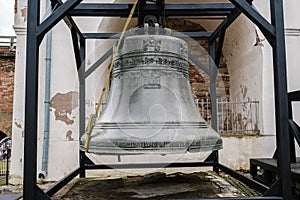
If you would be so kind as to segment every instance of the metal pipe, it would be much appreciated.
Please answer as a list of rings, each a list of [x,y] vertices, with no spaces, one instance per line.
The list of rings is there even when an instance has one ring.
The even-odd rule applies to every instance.
[[[230,104],[230,113],[229,111],[230,119],[230,126],[231,130],[234,130],[235,125],[234,124],[235,120],[235,116],[234,109],[235,103],[231,103],[233,104]]]
[[[49,144],[49,140],[50,120],[50,101],[51,81],[51,65],[52,37],[52,30],[51,30],[47,33],[46,38],[46,53],[45,60],[46,64],[45,73],[45,87],[44,108],[44,132],[43,145],[43,149],[42,162],[41,171],[38,176],[38,178],[42,180],[46,178],[48,170],[48,164]],[[48,11],[47,10],[46,16],[49,12],[51,12],[50,4],[49,0],[47,3],[47,7]]]
[[[225,128],[224,130],[224,104],[222,99],[222,102],[218,102],[221,103],[221,128],[224,133]]]
[[[249,103],[250,105],[251,119],[251,129],[254,130],[253,123],[253,108],[252,107],[253,103],[251,102]]]
[[[258,107],[259,109],[259,103],[255,104],[255,109],[256,121],[256,125],[255,129],[257,129],[255,131],[259,130],[258,129],[259,124],[258,123],[259,118],[258,111],[259,113]]]
[[[236,103],[235,106],[234,119],[235,117],[235,130],[238,130],[238,111],[239,105],[240,104]],[[237,102],[237,98],[236,101]]]
[[[215,131],[219,132],[219,109],[218,102],[219,104],[219,100],[217,97],[216,102],[216,106],[217,120],[217,128],[216,126],[217,130]]]

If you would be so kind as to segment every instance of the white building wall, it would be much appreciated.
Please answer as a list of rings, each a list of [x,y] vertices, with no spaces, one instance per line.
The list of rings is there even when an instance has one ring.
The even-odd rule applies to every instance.
[[[296,0],[286,0],[284,6],[286,11],[285,14],[285,23],[286,31],[285,29],[286,36],[287,58],[287,64],[288,68],[287,69],[288,87],[288,91],[300,90],[300,83],[299,76],[300,72],[299,63],[300,38],[300,21],[298,20],[300,16],[299,7],[300,9],[300,2]],[[300,102],[298,102],[293,104],[294,118],[297,123],[300,124]]]
[[[287,68],[288,74],[287,72],[288,78],[288,91],[292,91],[299,90],[300,88],[300,83],[299,76],[300,72],[299,63],[299,58],[300,36],[300,31],[299,26],[298,28],[288,29],[286,31],[287,52],[287,58],[288,70]],[[300,123],[300,102],[294,102],[293,105],[293,116],[295,120],[299,125]]]
[[[256,35],[257,29],[253,23],[245,16],[241,14],[236,20],[227,30],[223,50],[223,54],[226,60],[227,65],[230,77],[230,101],[246,102],[249,101],[257,101],[262,102],[262,87],[263,55],[262,46],[256,44],[257,34]],[[239,123],[247,124],[251,120],[247,119],[251,117],[248,112],[241,109],[241,111],[238,111],[242,118]],[[263,129],[262,125],[259,119],[257,125],[254,120],[251,128],[257,128],[261,131]],[[258,118],[261,119],[262,117],[260,111]],[[245,107],[246,111],[250,109],[249,107]],[[263,108],[259,107],[259,111]],[[250,128],[249,124],[246,128]],[[253,115],[253,119],[255,119],[254,114]]]
[[[56,25],[52,32],[51,80],[51,92],[50,127],[48,171],[47,180],[58,180],[74,169],[79,165],[79,145],[78,102],[78,79],[70,32],[63,21]],[[14,104],[14,110],[13,117],[14,121],[12,134],[13,142],[11,172],[10,170],[11,178],[10,182],[15,184],[22,183],[23,169],[24,117],[25,83],[26,38],[27,8],[27,4],[26,0],[17,0],[17,12],[15,15],[15,22],[14,26],[17,37],[17,45],[15,77]],[[39,103],[38,107],[39,111],[38,124],[38,143],[37,168],[39,174],[41,171],[41,164],[43,148],[44,126],[44,118],[45,62],[46,54],[45,37],[40,47],[39,90]],[[96,18],[87,18],[89,23],[83,23],[81,18],[77,18],[79,28],[91,32],[95,31],[100,20]],[[93,42],[87,41],[87,52],[94,48]],[[46,10],[44,2],[42,2],[41,18],[43,19]]]
[[[21,183],[21,178],[23,175],[23,153],[24,145],[23,147],[24,137],[24,107],[25,95],[24,97],[25,89],[25,71],[24,71],[26,51],[26,38],[27,6],[27,1],[17,1],[17,8],[15,13],[14,28],[17,36],[16,61],[15,65],[14,90],[13,118],[12,133],[12,145],[13,143],[11,162],[11,167],[10,171],[11,175],[11,179],[10,180],[17,183]]]
[[[15,180],[19,181],[23,174],[23,153],[24,145],[23,147],[24,137],[24,99],[25,101],[24,95],[24,91],[25,87],[24,80],[25,74],[24,70],[18,70],[18,66],[25,66],[25,52],[23,48],[26,41],[26,29],[22,27],[15,27],[17,38],[16,59],[15,64],[16,68],[15,69],[14,85],[15,83],[14,90],[14,101],[19,103],[14,103],[13,108],[13,115],[12,138],[12,145],[13,143],[11,162],[11,167],[10,171],[11,175],[11,180]]]
[[[69,31],[64,22],[60,22],[52,31],[52,47],[51,70],[50,107],[50,113],[49,150],[48,179],[56,180],[62,177],[76,167],[79,163],[78,156],[78,115],[77,117],[78,109],[78,94],[76,66],[74,60],[74,54],[72,50],[72,41],[70,40],[71,36]],[[44,127],[41,126],[38,132],[38,145],[39,149],[38,158],[38,172],[41,172],[42,149],[43,145]],[[40,92],[41,90],[40,101],[41,103],[40,110],[43,114],[44,107],[42,99],[45,97],[41,94],[44,89],[43,84],[41,84]],[[53,101],[53,98],[60,94],[64,102]],[[39,124],[44,124],[44,119],[41,115],[39,118]],[[45,65],[40,65],[41,69],[45,67]],[[71,157],[68,155],[75,155]]]
[[[297,53],[300,47],[299,43],[300,37],[299,33],[300,29],[299,13],[298,9],[300,6],[300,2],[296,0],[285,0],[284,3],[285,26],[286,40],[287,68],[288,91],[300,90],[300,82],[297,76],[300,72],[300,68],[298,66],[298,57]],[[276,131],[275,128],[274,96],[274,85],[273,76],[269,76],[273,73],[272,62],[272,50],[270,45],[266,42],[264,42],[263,55],[263,81],[262,110],[263,120],[262,118],[263,128],[263,132],[266,134],[275,134]],[[269,1],[253,1],[256,7],[265,18],[270,19]],[[299,103],[296,103],[294,109],[295,113],[300,113],[300,107]],[[295,115],[295,119],[299,122],[299,114]]]

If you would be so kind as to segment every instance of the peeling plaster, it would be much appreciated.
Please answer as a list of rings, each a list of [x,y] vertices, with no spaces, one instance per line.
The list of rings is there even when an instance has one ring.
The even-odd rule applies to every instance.
[[[240,85],[240,89],[242,94],[243,100],[245,100],[247,95],[248,89],[249,88],[245,85]]]
[[[58,93],[51,99],[50,103],[50,107],[51,107],[56,110],[54,111],[55,119],[55,120],[59,120],[63,122],[67,125],[70,125],[74,123],[74,120],[71,118],[75,118],[71,116],[72,110],[78,106],[78,96],[79,96],[78,92],[74,91],[70,91],[70,92],[64,94],[60,93]]]
[[[68,130],[66,134],[66,139],[69,141],[73,141],[74,139],[72,136],[72,131],[70,130]]]
[[[23,124],[22,120],[21,122],[17,122],[19,121],[16,119],[14,121],[15,126],[20,129],[22,129],[20,133],[21,133],[21,137],[24,138],[25,132],[24,134],[24,129],[22,125]]]
[[[17,10],[18,6],[18,0],[15,0],[14,8],[14,12],[16,15],[18,8]]]
[[[27,20],[27,7],[26,6],[22,8],[21,11],[21,15],[23,18],[25,23]]]
[[[14,122],[15,126],[19,128],[22,128],[21,124],[17,122]]]
[[[260,38],[259,34],[258,33],[257,29],[255,30],[256,36],[256,44],[255,42],[254,46],[259,46],[264,47],[263,41],[265,41],[265,38]]]

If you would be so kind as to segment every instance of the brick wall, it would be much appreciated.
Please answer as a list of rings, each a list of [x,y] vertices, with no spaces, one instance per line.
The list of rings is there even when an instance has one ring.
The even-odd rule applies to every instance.
[[[12,122],[13,101],[14,83],[15,58],[15,52],[0,51],[0,131],[5,133],[6,135],[11,136]]]
[[[201,102],[202,101],[207,102],[205,101],[210,101],[210,84],[209,77],[204,71],[200,70],[194,65],[190,64],[189,72],[190,74],[190,82],[193,92],[195,101]],[[224,101],[229,100],[230,95],[229,91],[230,83],[230,79],[226,62],[225,58],[221,55],[220,63],[218,67],[218,73],[216,81],[217,98],[224,100]],[[189,49],[192,54],[203,64],[208,68],[209,66],[209,59],[208,50],[209,48],[208,39],[196,38],[192,43],[190,39],[188,42],[189,44]],[[173,29],[177,31],[184,32],[206,31],[201,25],[185,19],[170,19],[169,21]],[[202,117],[209,121],[211,117],[211,111],[210,104],[205,104],[205,108],[199,107],[200,114],[203,109],[209,111]]]

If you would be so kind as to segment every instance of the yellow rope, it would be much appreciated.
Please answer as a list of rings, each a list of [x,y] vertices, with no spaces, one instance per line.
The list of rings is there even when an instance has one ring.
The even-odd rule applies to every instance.
[[[105,92],[109,82],[111,73],[115,59],[117,55],[120,45],[125,33],[132,18],[134,12],[136,8],[138,1],[139,0],[136,0],[132,8],[124,26],[113,55],[111,63],[105,80],[103,89],[99,99],[98,104],[96,108],[96,112],[95,114],[91,114],[86,130],[86,140],[84,146],[84,151],[88,153],[88,149],[90,137],[94,122],[98,116],[101,104],[103,100]]]
[[[170,30],[171,28],[171,34],[169,35],[174,36],[174,33],[172,25],[169,18],[167,16],[166,20],[167,26]]]

